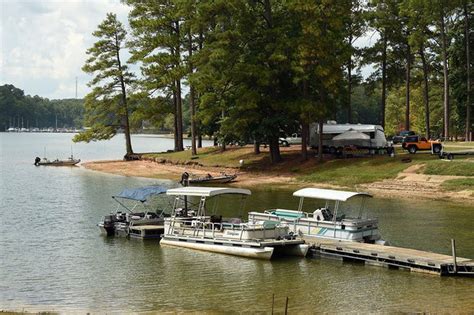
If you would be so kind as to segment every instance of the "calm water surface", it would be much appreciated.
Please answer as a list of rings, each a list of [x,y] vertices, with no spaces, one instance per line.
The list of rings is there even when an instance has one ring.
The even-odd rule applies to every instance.
[[[274,293],[276,312],[284,312],[285,298],[289,297],[289,313],[332,312],[474,312],[474,279],[445,278],[323,259],[280,258],[269,262],[175,248],[161,248],[155,240],[145,242],[100,236],[96,225],[100,218],[115,207],[110,196],[125,188],[153,184],[177,187],[175,182],[132,178],[103,174],[78,168],[33,167],[34,157],[46,154],[51,158],[68,156],[73,146],[74,155],[83,160],[120,159],[123,155],[123,138],[118,136],[110,141],[85,144],[72,144],[70,134],[0,134],[0,309],[50,310],[83,312],[90,311],[110,312],[117,311],[139,312],[146,311],[165,311],[270,312]],[[368,204],[369,215],[379,217],[381,232],[392,244],[449,254],[451,237],[457,239],[459,256],[474,258],[474,208],[462,205],[439,202],[423,202],[414,200],[374,199]],[[225,200],[220,203],[226,215],[245,215],[247,211],[276,207],[297,208],[297,200],[291,197],[291,191],[254,191],[242,213]],[[174,140],[151,136],[133,136],[134,151],[162,151],[172,148]],[[348,206],[356,210],[356,204]]]

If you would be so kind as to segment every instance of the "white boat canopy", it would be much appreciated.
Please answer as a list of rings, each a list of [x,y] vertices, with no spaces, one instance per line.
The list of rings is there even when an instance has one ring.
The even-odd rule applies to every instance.
[[[342,201],[346,201],[353,197],[358,196],[373,197],[369,193],[361,192],[354,192],[334,190],[327,189],[311,188],[305,188],[297,191],[293,193],[293,196],[320,199],[329,200]]]
[[[251,191],[247,189],[232,188],[214,187],[193,187],[187,186],[189,187],[184,187],[171,189],[167,190],[166,194],[174,196],[191,196],[208,197],[225,194],[234,194],[251,195]]]

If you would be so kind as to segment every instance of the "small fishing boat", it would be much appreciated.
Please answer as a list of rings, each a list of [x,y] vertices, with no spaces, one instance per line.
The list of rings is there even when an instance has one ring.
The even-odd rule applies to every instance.
[[[110,236],[118,236],[142,239],[159,238],[165,229],[163,225],[165,214],[164,210],[153,211],[150,207],[153,197],[164,194],[167,188],[160,186],[147,186],[142,188],[126,189],[112,197],[118,204],[117,210],[108,215],[104,216],[102,220],[98,225],[101,233]],[[119,211],[122,208],[127,211]]]
[[[159,245],[165,245],[246,257],[265,259],[270,259],[276,252],[285,255],[305,256],[309,248],[302,240],[298,239],[288,231],[288,227],[280,226],[278,222],[244,223],[238,218],[223,219],[221,215],[207,215],[206,210],[206,202],[211,198],[226,195],[241,196],[243,205],[244,198],[252,193],[248,189],[203,187],[187,187],[169,189],[165,194],[176,197],[171,217],[165,218],[164,224],[165,228]],[[197,209],[190,208],[192,198],[197,201]]]
[[[221,183],[228,183],[236,179],[238,175],[234,174],[230,175],[232,174],[221,173],[221,175],[214,176],[210,174],[209,174],[202,176],[198,176],[184,172],[181,179],[180,183],[185,186],[188,186],[189,184],[204,183],[214,183],[212,184]]]
[[[64,160],[54,159],[56,160],[50,160],[45,157],[42,159],[38,157],[35,158],[34,166],[74,166],[78,164],[81,160],[79,159],[75,159],[72,154],[68,159]]]
[[[263,213],[259,212],[249,212],[248,217],[249,221],[254,223],[272,221],[288,227],[291,231],[300,236],[330,239],[367,243],[372,243],[388,245],[386,241],[382,240],[378,230],[378,220],[375,218],[363,218],[365,199],[372,197],[370,194],[362,192],[354,192],[313,188],[304,188],[293,193],[293,195],[300,198],[299,206],[298,210],[276,209],[267,210]],[[340,203],[356,197],[361,199],[360,209],[355,209],[358,215],[351,217],[347,216],[343,209],[340,209]],[[317,209],[312,212],[304,212],[303,209],[305,198],[325,200],[325,206]]]

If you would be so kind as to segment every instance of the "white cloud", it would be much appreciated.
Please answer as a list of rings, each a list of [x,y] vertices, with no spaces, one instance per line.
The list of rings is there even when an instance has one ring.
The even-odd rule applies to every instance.
[[[125,25],[129,9],[118,0],[52,1],[26,1],[0,0],[1,21],[0,26],[0,84],[13,84],[17,87],[24,90],[26,94],[38,95],[50,98],[70,98],[75,96],[75,78],[78,77],[78,96],[82,97],[89,91],[85,84],[91,79],[80,70],[86,59],[86,50],[93,44],[94,40],[92,33],[105,18],[107,12],[116,13],[119,18]]]

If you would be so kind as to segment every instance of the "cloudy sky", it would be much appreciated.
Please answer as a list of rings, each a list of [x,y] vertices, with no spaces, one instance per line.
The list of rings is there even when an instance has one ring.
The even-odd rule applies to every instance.
[[[78,97],[83,97],[88,91],[87,83],[91,78],[80,70],[86,58],[85,50],[93,45],[95,39],[91,34],[105,18],[107,12],[116,13],[120,21],[126,24],[128,8],[117,0],[64,0],[60,1],[42,0],[0,0],[0,85],[7,84],[12,84],[25,91],[25,94],[36,95],[53,99],[75,97],[75,80],[78,79]]]
[[[36,95],[52,99],[63,98],[75,98],[76,89],[76,76],[78,81],[78,97],[82,98],[89,90],[86,84],[92,78],[80,70],[86,59],[86,51],[94,42],[94,38],[91,34],[105,18],[107,12],[114,12],[121,22],[127,25],[127,16],[129,9],[118,0],[64,0],[60,1],[44,0],[0,0],[0,85],[11,84],[25,91],[25,94]],[[358,46],[365,46],[376,39],[371,36],[367,36],[358,42]],[[362,70],[365,77],[370,72],[371,67]]]

